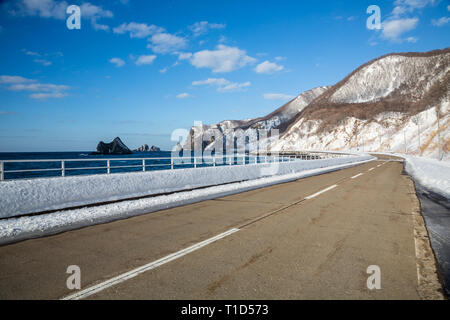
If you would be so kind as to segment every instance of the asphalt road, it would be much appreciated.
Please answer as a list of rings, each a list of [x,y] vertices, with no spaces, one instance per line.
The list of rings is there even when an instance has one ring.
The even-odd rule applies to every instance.
[[[419,295],[411,195],[412,181],[402,173],[402,163],[374,161],[360,166],[226,197],[81,229],[43,238],[30,240],[0,247],[0,299],[58,299],[77,293],[66,288],[67,272],[68,265],[78,265],[81,270],[82,295],[74,297],[90,299],[421,299]],[[367,268],[372,265],[379,266],[381,273],[381,289],[368,290],[366,283],[368,277]],[[212,238],[211,243],[201,243]]]

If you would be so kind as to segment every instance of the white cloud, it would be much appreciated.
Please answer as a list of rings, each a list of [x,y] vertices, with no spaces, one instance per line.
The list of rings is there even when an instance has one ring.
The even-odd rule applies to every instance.
[[[221,87],[218,88],[218,91],[221,92],[230,92],[241,91],[245,91],[250,85],[251,87],[251,82],[247,81],[248,82],[240,83],[233,83],[233,82],[225,86]]]
[[[103,9],[102,7],[90,4],[91,3],[84,3],[80,6],[81,12],[82,19],[83,18],[85,18],[90,20],[92,25],[95,30],[109,31],[109,26],[108,26],[104,24],[97,23],[97,20],[101,18],[111,18],[113,17],[113,13],[111,11]]]
[[[24,49],[21,51],[25,52],[26,55],[35,56],[39,57],[40,55],[39,53],[31,51],[28,51]]]
[[[182,94],[178,94],[176,97],[176,98],[180,99],[184,99],[191,98],[194,97],[188,93],[180,93]]]
[[[38,63],[44,66],[49,66],[53,63],[49,61],[48,60],[40,59],[35,59],[34,62]]]
[[[441,18],[436,20],[434,19],[432,20],[432,24],[439,27],[444,25],[450,22],[450,17],[441,17]]]
[[[0,78],[0,83],[3,84],[10,84],[21,83],[34,82],[37,80],[25,78],[20,76],[13,76],[5,75],[1,75]]]
[[[124,23],[117,27],[113,29],[113,32],[119,34],[129,33],[130,37],[133,38],[143,38],[147,37],[156,33],[160,33],[165,31],[164,28],[156,26],[157,25],[148,25],[144,23],[141,23],[132,22],[128,23]]]
[[[147,40],[151,42],[147,47],[151,49],[156,53],[160,53],[161,54],[173,52],[182,49],[186,47],[187,43],[187,39],[172,34],[166,33],[157,33]]]
[[[402,6],[396,6],[393,10],[391,14],[395,17],[398,17],[406,13],[406,8]]]
[[[46,84],[41,83],[37,82],[32,82],[34,83],[22,83],[12,84],[8,89],[8,90],[17,91],[34,91],[53,92],[58,92],[63,91],[69,89],[69,87],[64,85]]]
[[[92,20],[91,22],[94,29],[94,30],[98,31],[99,30],[105,31],[109,31],[109,26],[104,24],[100,24],[95,21],[97,20]]]
[[[14,115],[18,114],[16,112],[12,112],[8,111],[0,110],[0,115]]]
[[[412,11],[416,9],[420,9],[425,7],[429,5],[432,5],[437,1],[433,0],[396,0],[394,3],[394,5],[399,6],[401,6],[409,10],[410,11]]]
[[[2,75],[0,78],[0,83],[8,85],[7,89],[11,91],[30,91],[35,93],[31,94],[30,98],[36,99],[57,98],[62,98],[67,95],[66,91],[70,89],[70,87],[65,85],[60,85],[45,83],[41,83],[33,79],[28,79],[20,76],[16,76]]]
[[[399,18],[401,16],[409,13],[413,13],[416,9],[421,9],[429,5],[432,5],[436,3],[436,0],[398,0],[394,1],[394,3],[395,7],[391,13],[391,19]]]
[[[279,100],[286,101],[291,100],[296,97],[294,96],[285,94],[277,93],[267,93],[263,95],[265,100]]]
[[[36,99],[40,99],[57,98],[62,98],[66,96],[66,94],[64,93],[58,92],[54,92],[52,93],[40,93],[32,94],[31,93],[30,98]]]
[[[174,54],[178,54],[178,59],[181,60],[187,60],[191,58],[192,57],[192,53],[188,52],[177,52]]]
[[[103,8],[99,6],[93,5],[91,3],[85,2],[87,3],[84,3],[80,6],[82,18],[111,18],[113,17],[113,13],[111,11],[103,9]]]
[[[140,65],[151,64],[156,59],[156,55],[143,55],[139,56],[136,62],[136,65]]]
[[[272,74],[283,70],[284,68],[283,66],[266,60],[266,61],[263,62],[257,65],[254,70],[255,70],[255,72],[262,74]]]
[[[411,43],[415,43],[419,40],[415,37],[409,37],[405,39],[407,42]]]
[[[232,47],[226,46],[221,44],[217,46],[215,50],[206,50],[200,51],[195,53],[190,60],[191,64],[197,68],[207,68],[212,69],[213,73],[217,73],[230,72],[244,67],[255,62],[255,59],[247,55],[245,50],[242,50],[236,47]]]
[[[196,81],[192,82],[192,85],[196,86],[201,85],[209,85],[224,86],[230,83],[231,82],[223,78],[209,78],[205,80]]]
[[[397,41],[402,41],[399,37],[403,34],[416,28],[418,24],[419,20],[418,18],[407,18],[405,19],[397,19],[384,21],[382,24],[382,33],[385,38],[390,40]]]
[[[226,25],[224,24],[210,23],[207,21],[200,21],[202,22],[197,22],[187,28],[191,30],[195,37],[199,36],[208,32],[208,30],[213,29],[222,29],[226,27]]]
[[[220,92],[224,92],[243,91],[251,85],[251,82],[238,83],[229,81],[229,80],[222,78],[207,78],[209,79],[198,81],[196,81],[192,82],[192,85],[197,86],[206,85],[213,86],[217,87],[217,91]]]
[[[113,64],[117,67],[121,67],[125,65],[125,64],[124,60],[123,60],[119,58],[115,57],[110,59],[109,58],[109,62]]]
[[[36,16],[44,18],[50,18],[61,19],[61,20],[66,18],[66,8],[68,7],[68,3],[65,1],[43,0],[22,0],[14,3],[15,7],[9,11],[14,15],[29,16]]]

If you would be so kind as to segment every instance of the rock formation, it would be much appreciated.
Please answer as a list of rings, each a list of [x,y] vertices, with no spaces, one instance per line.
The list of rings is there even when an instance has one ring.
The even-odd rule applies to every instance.
[[[97,146],[97,151],[92,154],[113,155],[121,155],[132,154],[133,152],[123,143],[119,137],[116,137],[113,141],[109,143],[104,143],[102,140]]]

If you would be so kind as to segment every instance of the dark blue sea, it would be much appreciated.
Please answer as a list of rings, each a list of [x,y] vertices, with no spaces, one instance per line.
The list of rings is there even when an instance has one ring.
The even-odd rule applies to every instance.
[[[96,169],[107,166],[107,159],[150,158],[170,158],[172,152],[166,151],[159,152],[141,152],[128,155],[90,155],[90,152],[35,152],[13,153],[0,153],[0,160],[40,160],[47,159],[51,160],[60,159],[92,159],[97,161],[69,161],[65,162],[65,176],[81,175],[102,174],[107,173],[107,169]],[[15,179],[62,176],[61,161],[57,162],[17,162],[12,163],[4,162],[4,180]],[[127,161],[111,161],[110,173],[125,172],[142,171],[142,160]],[[170,160],[146,160],[146,170],[159,170],[170,169]],[[46,171],[20,172],[10,172],[18,170],[38,170],[40,169]],[[117,168],[124,166],[137,166],[129,168]],[[84,167],[93,168],[91,169],[75,169]]]
[[[143,171],[142,164],[142,158],[150,159],[145,162],[145,171],[158,170],[166,170],[171,169],[171,151],[149,152],[139,152],[129,155],[92,155],[88,152],[81,152],[34,152],[12,153],[0,153],[0,161],[5,160],[27,160],[27,162],[4,162],[4,180],[46,177],[57,177],[62,175],[62,165],[61,161],[50,161],[51,160],[64,160],[73,159],[74,161],[65,161],[65,176],[103,174],[107,173],[107,159],[114,159],[120,161],[110,161],[110,173],[129,172],[134,172]],[[193,163],[183,164],[175,164],[174,169],[194,167]],[[197,163],[197,167],[203,167],[212,165],[211,161],[206,160],[201,163]],[[242,164],[243,160],[237,158],[233,160],[233,164]],[[43,162],[28,162],[34,160],[45,160],[50,160]],[[138,160],[120,160],[120,159],[136,158]],[[28,172],[16,172],[21,170],[35,170]],[[88,159],[96,161],[76,161],[77,159],[84,160]],[[250,159],[247,156],[246,163],[249,163]],[[165,159],[155,159],[157,158],[167,158]],[[216,165],[226,165],[219,163]]]

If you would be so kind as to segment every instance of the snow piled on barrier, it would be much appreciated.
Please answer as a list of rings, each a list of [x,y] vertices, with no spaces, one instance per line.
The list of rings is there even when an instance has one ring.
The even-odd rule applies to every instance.
[[[357,156],[340,158],[305,161],[300,161],[271,164],[240,165],[198,168],[116,174],[108,175],[82,176],[31,179],[27,180],[4,181],[0,183],[0,218],[4,218],[33,213],[67,208],[152,195],[186,190],[229,183],[256,179],[269,176],[280,175],[302,171],[370,159],[370,156],[357,157]]]
[[[184,191],[171,194],[135,200],[129,200],[103,205],[63,211],[58,211],[34,216],[16,217],[0,220],[0,245],[32,238],[44,236],[88,226],[136,216],[174,207],[226,196],[269,186],[292,181],[311,176],[334,171],[365,163],[374,160],[369,156],[347,158],[347,163],[331,165],[320,168],[302,170],[285,174],[245,181],[215,186],[189,191]],[[306,161],[308,168],[315,161]],[[342,161],[330,161],[334,162],[344,162]]]
[[[421,157],[398,155],[404,158],[406,162],[405,167],[406,172],[416,181],[425,188],[431,191],[450,199],[450,161],[438,161],[438,160]]]

